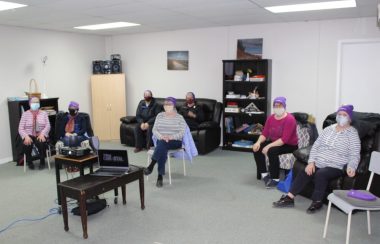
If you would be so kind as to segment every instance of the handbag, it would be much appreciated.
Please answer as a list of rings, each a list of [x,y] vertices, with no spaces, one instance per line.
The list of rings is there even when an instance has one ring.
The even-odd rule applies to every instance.
[[[24,93],[28,96],[29,99],[33,97],[36,97],[40,99],[41,98],[41,94],[38,90],[38,85],[36,80],[35,79],[31,79],[29,82],[29,91]],[[34,84],[34,91],[32,91],[32,84]]]
[[[279,182],[277,185],[277,189],[283,192],[288,193],[291,187],[293,175],[293,173],[291,169],[290,172],[289,172],[284,180]]]

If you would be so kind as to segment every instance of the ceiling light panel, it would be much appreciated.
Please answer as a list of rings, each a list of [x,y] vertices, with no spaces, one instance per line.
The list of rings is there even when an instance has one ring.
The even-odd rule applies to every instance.
[[[77,29],[92,30],[99,30],[110,29],[127,27],[138,26],[141,24],[126,22],[115,22],[111,23],[108,23],[92,25],[83,26],[73,27]]]
[[[0,1],[0,11],[14,9],[28,6],[29,5],[14,3],[12,2]]]
[[[356,1],[354,0],[343,0],[339,1],[320,2],[310,3],[300,4],[286,5],[276,6],[266,7],[264,8],[274,13],[295,12],[307,11],[322,10],[332,9],[343,8],[349,8],[356,7]]]

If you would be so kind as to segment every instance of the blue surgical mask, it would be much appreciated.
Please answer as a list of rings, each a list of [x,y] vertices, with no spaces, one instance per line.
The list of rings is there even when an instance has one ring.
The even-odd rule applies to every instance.
[[[40,103],[31,103],[30,106],[31,110],[36,111],[40,108]]]
[[[349,120],[347,116],[339,115],[337,115],[336,118],[337,123],[341,126],[342,126],[342,127],[347,125],[349,124]]]

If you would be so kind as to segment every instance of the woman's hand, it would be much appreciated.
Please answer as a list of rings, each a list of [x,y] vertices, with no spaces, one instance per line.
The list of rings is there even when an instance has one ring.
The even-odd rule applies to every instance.
[[[311,163],[310,163],[306,166],[305,171],[307,175],[312,176],[310,175],[314,174],[315,170],[315,163],[313,162]]]
[[[265,155],[267,155],[268,151],[271,147],[269,143],[268,145],[267,145],[262,149],[262,153]]]
[[[26,136],[25,137],[23,141],[23,144],[28,146],[32,144],[32,140],[28,135]]]
[[[260,143],[256,142],[253,146],[252,148],[253,152],[257,152],[260,148]]]
[[[348,166],[346,171],[348,176],[350,177],[354,177],[356,173],[355,170],[350,167],[349,168]]]
[[[37,138],[37,140],[41,142],[45,142],[46,140],[45,136],[42,134],[40,134]]]

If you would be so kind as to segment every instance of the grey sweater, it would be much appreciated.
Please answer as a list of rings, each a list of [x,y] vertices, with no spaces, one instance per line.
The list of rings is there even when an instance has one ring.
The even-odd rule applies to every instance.
[[[321,168],[327,167],[331,167],[341,169],[347,164],[352,169],[356,170],[360,159],[360,153],[361,145],[358,133],[356,129],[352,126],[340,132],[336,131],[336,124],[326,127],[322,132],[313,145],[310,154],[308,162],[315,162],[316,167]]]
[[[178,140],[182,141],[185,132],[186,124],[185,120],[184,120],[183,116],[177,113],[174,117],[171,117],[167,116],[165,112],[162,112],[157,115],[152,131],[155,137],[159,139],[161,139],[164,135],[173,137],[174,140]]]

